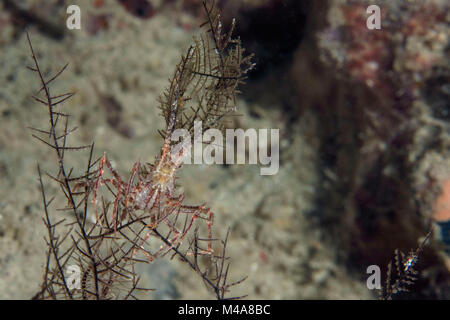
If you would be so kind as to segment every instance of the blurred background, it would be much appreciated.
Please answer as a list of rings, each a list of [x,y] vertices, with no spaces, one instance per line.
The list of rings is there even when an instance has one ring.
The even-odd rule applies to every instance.
[[[233,118],[232,128],[280,128],[280,170],[275,176],[261,176],[257,165],[188,165],[182,168],[180,183],[188,204],[207,203],[215,212],[214,231],[224,238],[228,225],[231,229],[228,251],[231,258],[230,278],[236,280],[246,275],[248,279],[233,291],[233,295],[248,294],[249,299],[377,299],[380,290],[369,290],[366,285],[368,266],[375,264],[381,268],[383,281],[395,249],[407,253],[419,245],[429,230],[434,232],[418,261],[419,280],[400,299],[450,299],[450,124],[449,3],[444,0],[403,1],[363,0],[219,0],[224,26],[228,28],[233,17],[237,19],[235,37],[239,36],[245,48],[255,54],[256,69],[250,74],[239,98],[238,109],[242,116]],[[40,285],[45,257],[43,214],[36,168],[38,162],[45,170],[55,170],[55,155],[32,139],[29,127],[45,128],[48,122],[46,111],[30,97],[39,87],[38,79],[26,67],[32,63],[24,30],[30,31],[35,51],[47,76],[68,63],[69,67],[53,86],[55,92],[78,91],[64,106],[72,114],[71,124],[80,128],[70,137],[73,145],[95,143],[96,156],[106,153],[121,174],[128,175],[135,160],[153,162],[163,143],[157,132],[164,124],[157,108],[159,96],[205,18],[201,0],[22,0],[0,0],[0,298],[29,299],[36,293]],[[196,276],[182,262],[162,260],[140,268],[145,285],[159,290],[149,294],[149,299],[213,299]],[[81,8],[81,30],[68,30],[66,8],[73,3]],[[366,9],[371,3],[381,7],[381,29],[368,30]],[[73,167],[84,167],[87,154],[71,153]],[[61,191],[48,181],[47,191],[51,195]]]

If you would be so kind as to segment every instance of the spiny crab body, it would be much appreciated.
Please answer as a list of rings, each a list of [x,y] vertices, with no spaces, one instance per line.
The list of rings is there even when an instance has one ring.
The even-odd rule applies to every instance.
[[[112,166],[105,154],[100,160],[99,165],[98,175],[95,183],[92,202],[94,203],[97,222],[99,224],[103,223],[97,212],[97,200],[98,188],[105,183],[116,189],[112,217],[114,234],[121,228],[122,224],[127,218],[131,220],[137,217],[137,211],[150,214],[150,221],[145,222],[149,230],[144,242],[161,223],[165,224],[174,235],[170,241],[173,246],[180,244],[197,218],[205,219],[209,236],[208,249],[202,250],[202,254],[212,254],[211,240],[211,227],[213,215],[210,209],[202,205],[198,206],[189,206],[183,205],[184,193],[176,197],[175,190],[176,172],[182,166],[181,161],[183,153],[179,152],[172,154],[170,145],[167,141],[164,145],[160,159],[153,165],[149,165],[149,172],[140,172],[140,162],[135,162],[128,183],[123,180]],[[190,220],[186,217],[184,225],[180,230],[175,226],[180,213],[190,216]],[[105,166],[112,173],[112,178],[104,178]],[[152,254],[151,261],[156,256]],[[136,177],[138,181],[134,181]]]
[[[138,209],[150,211],[158,201],[161,195],[165,195],[169,199],[175,199],[175,184],[177,167],[173,163],[169,162],[162,165],[160,161],[157,166],[152,166],[149,173],[145,177],[141,178],[135,189],[136,193],[131,195],[135,199],[131,198]]]

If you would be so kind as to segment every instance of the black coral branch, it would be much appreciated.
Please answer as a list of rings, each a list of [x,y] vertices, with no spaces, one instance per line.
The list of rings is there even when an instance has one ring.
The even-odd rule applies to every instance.
[[[213,212],[203,205],[195,206],[183,204],[184,195],[175,194],[176,171],[182,167],[179,162],[168,157],[171,152],[170,135],[177,129],[182,128],[192,133],[195,121],[204,121],[203,129],[220,128],[220,121],[235,108],[237,88],[253,65],[250,60],[251,56],[245,56],[239,40],[231,39],[234,23],[228,33],[223,33],[219,14],[212,1],[211,7],[204,1],[210,37],[206,34],[197,39],[177,66],[169,87],[163,94],[160,107],[166,123],[163,146],[160,157],[155,164],[142,167],[138,161],[134,164],[129,178],[123,179],[110,163],[105,155],[97,159],[93,157],[94,145],[82,146],[68,146],[68,137],[77,130],[69,125],[70,115],[63,111],[63,103],[72,97],[74,93],[52,94],[49,87],[66,69],[67,65],[47,79],[41,70],[29,36],[28,41],[34,65],[28,68],[39,76],[40,86],[33,98],[48,109],[49,128],[33,128],[32,136],[56,153],[57,163],[57,173],[46,173],[59,187],[67,205],[62,210],[70,214],[70,219],[54,222],[50,210],[51,201],[47,201],[42,172],[38,166],[39,179],[44,207],[44,222],[48,232],[46,239],[48,249],[43,284],[34,299],[122,299],[137,298],[136,292],[148,289],[139,288],[139,278],[135,271],[135,263],[150,263],[159,258],[170,255],[178,258],[195,271],[218,299],[226,299],[231,287],[244,281],[228,282],[229,259],[226,255],[228,236],[222,241],[212,237]],[[66,163],[67,153],[88,150],[89,154],[84,172],[78,175]],[[208,229],[207,237],[199,237],[199,221]],[[199,256],[209,257],[207,265],[200,262]],[[91,222],[87,217],[95,212],[95,221]]]
[[[418,272],[416,268],[420,255],[430,237],[432,232],[430,230],[416,250],[411,250],[409,254],[405,254],[396,248],[394,254],[394,258],[388,265],[385,285],[383,289],[381,298],[385,300],[391,300],[396,295],[400,293],[409,291],[408,287],[414,284],[418,277]]]
[[[194,44],[189,48],[179,63],[173,76],[170,80],[170,85],[160,98],[160,108],[166,121],[166,131],[161,134],[165,137],[176,129],[180,128],[187,129],[192,136],[195,121],[202,121],[203,131],[212,128],[221,128],[221,120],[236,110],[236,96],[238,92],[238,86],[243,83],[247,73],[255,66],[251,61],[253,55],[246,55],[239,39],[233,39],[232,34],[236,25],[234,19],[228,32],[224,34],[220,14],[213,1],[209,6],[207,1],[202,1],[207,14],[207,20],[201,25],[207,28],[207,32],[194,40]]]
[[[94,237],[104,231],[96,225],[89,226],[86,220],[88,214],[89,196],[92,190],[92,183],[98,173],[93,169],[97,161],[92,161],[93,145],[87,146],[67,146],[67,140],[70,134],[74,132],[76,128],[69,129],[69,115],[56,110],[63,102],[72,97],[73,93],[66,93],[53,96],[50,92],[50,83],[56,79],[66,69],[67,65],[48,80],[45,79],[40,67],[31,42],[30,36],[26,34],[34,64],[29,69],[36,73],[40,79],[41,87],[33,98],[47,107],[49,118],[49,128],[45,129],[31,128],[35,132],[32,136],[56,152],[58,164],[58,172],[54,175],[46,174],[57,182],[67,201],[67,205],[63,210],[68,211],[75,221],[64,225],[64,218],[54,223],[50,213],[50,205],[51,201],[47,201],[41,170],[38,165],[38,172],[44,208],[44,223],[48,232],[46,239],[48,250],[43,282],[40,290],[33,298],[38,299],[120,299],[124,297],[134,297],[134,291],[139,290],[138,285],[139,280],[135,273],[132,259],[135,242],[116,243],[105,237]],[[67,169],[65,160],[67,152],[85,149],[90,150],[86,172],[80,176],[72,176],[73,169]],[[74,271],[76,278],[72,277]]]

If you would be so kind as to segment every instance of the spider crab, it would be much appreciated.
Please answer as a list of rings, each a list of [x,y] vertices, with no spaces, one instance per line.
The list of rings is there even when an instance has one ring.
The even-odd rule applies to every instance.
[[[208,230],[208,249],[200,250],[198,254],[212,254],[212,235],[211,226],[213,218],[213,214],[211,210],[203,205],[193,206],[183,205],[184,194],[176,195],[175,184],[177,170],[181,168],[184,149],[179,150],[171,146],[170,139],[166,136],[161,154],[154,164],[149,164],[148,172],[141,171],[140,162],[135,162],[128,181],[123,180],[107,158],[106,153],[100,159],[98,167],[98,174],[94,184],[92,201],[94,205],[97,223],[104,221],[106,217],[100,218],[97,209],[98,188],[106,183],[115,196],[112,217],[114,235],[126,219],[138,218],[136,212],[141,211],[150,216],[150,221],[145,223],[149,230],[143,241],[147,240],[153,230],[163,223],[167,226],[173,235],[170,241],[172,247],[179,245],[188,233],[197,218],[205,219]],[[179,214],[186,215],[184,226],[180,229],[175,226]],[[109,170],[112,176],[111,178],[104,178],[105,169]],[[110,186],[116,188],[115,193]]]

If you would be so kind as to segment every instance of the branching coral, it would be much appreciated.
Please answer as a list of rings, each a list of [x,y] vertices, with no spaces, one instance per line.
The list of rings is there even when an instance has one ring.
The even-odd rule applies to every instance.
[[[59,220],[55,222],[50,211],[51,200],[47,198],[40,167],[38,171],[44,206],[44,222],[47,229],[47,260],[41,290],[33,298],[40,299],[119,299],[137,298],[138,291],[149,290],[139,287],[139,278],[135,270],[136,263],[150,263],[159,258],[169,255],[179,258],[195,271],[218,299],[224,299],[232,286],[242,281],[228,282],[229,264],[226,249],[228,234],[224,240],[214,239],[212,229],[212,211],[204,206],[188,206],[183,204],[184,194],[176,194],[175,186],[176,172],[181,166],[182,151],[172,151],[171,135],[178,128],[192,129],[193,121],[200,119],[206,122],[206,128],[219,127],[221,121],[235,106],[235,95],[246,74],[253,66],[249,56],[244,56],[239,40],[232,39],[231,32],[223,34],[220,16],[213,3],[203,1],[208,19],[205,24],[212,38],[206,34],[192,45],[177,66],[169,87],[161,99],[161,109],[166,122],[166,128],[163,133],[164,143],[161,153],[156,163],[143,166],[138,162],[134,165],[129,179],[122,178],[113,168],[106,155],[94,160],[94,144],[87,146],[68,146],[68,138],[76,129],[69,126],[69,115],[62,110],[62,103],[72,97],[73,93],[51,94],[51,84],[63,73],[67,65],[50,78],[45,78],[28,35],[28,39],[34,66],[29,68],[39,76],[40,88],[33,98],[48,108],[49,129],[33,129],[35,138],[55,151],[58,163],[56,174],[47,174],[59,185],[68,205],[63,210],[69,212],[72,221]],[[85,172],[78,176],[67,167],[66,160],[70,152],[83,150],[88,148],[89,154]],[[206,221],[208,234],[203,237],[200,221]],[[199,256],[207,256],[209,261],[205,266]],[[94,222],[88,219],[95,213]],[[63,223],[69,228],[64,230]],[[145,259],[139,257],[142,252]],[[188,108],[188,101],[193,105]]]

